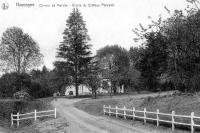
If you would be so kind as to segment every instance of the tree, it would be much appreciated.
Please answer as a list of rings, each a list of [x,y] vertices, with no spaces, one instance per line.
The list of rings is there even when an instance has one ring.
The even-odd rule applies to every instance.
[[[49,72],[46,66],[44,65],[42,69],[42,73],[44,74]]]
[[[147,41],[145,50],[144,51],[138,63],[137,61],[136,67],[141,73],[141,78],[143,81],[143,85],[145,85],[145,88],[149,88],[147,89],[151,91],[156,91],[157,87],[158,89],[159,82],[159,78],[161,75],[161,74],[165,72],[167,68],[167,58],[168,58],[166,38],[160,33],[155,32],[151,32],[146,35],[146,37]]]
[[[103,78],[104,79],[108,79],[111,83],[111,92],[113,91],[115,94],[116,92],[116,86],[119,85],[125,84],[126,86],[127,77],[126,79],[129,68],[130,64],[129,65],[129,60],[128,51],[123,48],[122,48],[117,45],[113,45],[111,46],[106,46],[103,48],[98,50],[97,53],[98,60],[100,69],[101,69],[101,74]]]
[[[0,59],[1,63],[0,65],[2,70],[7,72],[8,71],[14,71],[18,73],[23,73],[28,71],[29,70],[38,66],[42,63],[42,55],[40,52],[39,46],[37,44],[32,38],[32,37],[27,34],[23,32],[23,30],[17,27],[10,27],[12,28],[8,28],[3,34],[0,45]]]
[[[199,45],[200,41],[199,36],[200,38],[200,17],[199,4],[200,4],[199,0],[186,0],[194,6],[192,7],[188,6],[188,8],[184,10],[175,10],[173,14],[172,12],[165,7],[167,11],[171,16],[165,20],[161,20],[161,16],[157,22],[153,21],[153,24],[149,25],[149,28],[145,28],[141,25],[141,30],[135,29],[134,31],[140,39],[145,40],[145,53],[141,61],[138,66],[142,72],[143,78],[154,77],[154,81],[161,75],[166,82],[167,80],[170,86],[174,85],[174,88],[184,92],[193,91],[199,91],[200,86],[199,82],[200,72],[199,74],[200,66],[200,47]],[[167,55],[165,59],[165,56],[155,57],[155,54],[162,53],[161,51]],[[151,70],[146,76],[144,70]],[[159,47],[152,47],[156,42]],[[161,61],[161,64],[156,62]],[[152,81],[148,83],[155,83]],[[162,59],[164,57],[163,61],[158,58]],[[155,62],[153,66],[152,62]],[[156,87],[154,84],[152,87]],[[150,49],[150,44],[152,45]],[[159,35],[160,37],[156,37]],[[167,69],[164,71],[162,70]],[[162,46],[159,45],[162,44]]]
[[[101,87],[101,80],[99,74],[100,70],[98,66],[98,63],[96,58],[93,58],[89,67],[90,67],[90,72],[89,70],[87,78],[86,82],[85,82],[88,87],[91,88],[92,93],[94,98],[96,99],[97,90]]]
[[[48,70],[45,65],[42,70],[43,71],[37,70],[32,70],[31,73],[31,79],[32,83],[31,90],[32,95],[39,97],[43,97],[52,96],[54,92],[61,92],[62,86],[68,84],[68,78],[67,80],[54,69],[55,70],[48,71]],[[63,92],[62,93],[63,95]]]
[[[19,74],[16,72],[12,72],[14,73],[7,73],[3,75],[0,79],[0,96],[5,97],[12,97],[15,92],[19,91],[24,90],[28,92],[30,92],[31,80],[30,76],[28,74],[24,73]]]
[[[187,15],[184,15],[183,11],[175,11],[175,13],[170,18],[166,20],[163,26],[162,32],[165,34],[168,39],[169,44],[168,42],[169,60],[168,58],[169,67],[168,69],[171,80],[174,84],[176,89],[178,89],[181,91],[196,91],[198,90],[200,86],[198,78],[200,74],[199,72],[200,68],[200,61],[199,56],[200,52],[200,47],[199,45],[200,41],[199,36],[200,38],[200,11],[198,10],[196,11],[189,11],[188,10]]]
[[[85,24],[81,15],[81,14],[78,9],[73,9],[73,10],[69,17],[67,21],[66,28],[63,33],[63,42],[60,43],[57,54],[57,58],[61,60],[55,62],[55,67],[56,67],[65,73],[69,74],[72,78],[72,83],[75,84],[76,92],[76,96],[78,96],[78,88],[79,84],[83,83],[84,80],[87,75],[88,69],[89,71],[88,65],[89,65],[92,58],[91,55],[90,46],[92,46],[88,44],[89,38]]]
[[[141,75],[140,71],[136,68],[136,64],[138,64],[141,59],[143,54],[145,50],[145,47],[141,47],[141,46],[139,47],[131,47],[129,50],[129,55],[130,65],[128,74],[130,87],[131,87],[131,90],[135,90],[139,93],[141,89],[141,87],[139,87],[140,81],[140,79],[139,81]]]
[[[131,47],[129,50],[129,54],[130,62],[131,66],[135,66],[141,58],[141,56],[145,50],[145,48],[143,47]]]
[[[109,89],[109,85],[107,81],[103,80],[102,83],[101,87],[103,88],[101,89],[108,90]]]

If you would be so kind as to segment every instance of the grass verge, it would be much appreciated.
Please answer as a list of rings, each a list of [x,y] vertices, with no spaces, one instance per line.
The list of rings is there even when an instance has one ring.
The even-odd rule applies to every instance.
[[[145,97],[139,97],[132,95],[133,96],[129,96],[121,98],[122,97],[116,98],[108,98],[90,99],[86,99],[75,103],[75,107],[79,109],[83,110],[93,115],[103,115],[103,105],[108,105],[121,107],[121,108],[125,105],[126,107],[132,109],[130,108],[134,107],[139,110],[143,110],[145,107],[149,111],[155,112],[157,108],[158,110],[159,108],[160,112],[166,113],[170,113],[175,110],[176,114],[184,115],[190,115],[191,112],[195,112],[195,116],[200,116],[200,99],[199,95],[173,95],[165,96],[167,95],[162,96],[158,96],[152,97],[151,96]],[[179,122],[190,123],[190,119],[180,119],[176,118],[175,120]],[[190,130],[190,127],[184,126],[176,126],[176,128],[181,129],[188,131]],[[161,123],[162,126],[171,128],[170,124]],[[166,120],[170,120],[172,118],[165,117],[161,117],[161,118]],[[195,120],[195,124],[200,124],[200,120]],[[156,116],[149,116],[147,117],[152,117],[154,118]],[[196,129],[197,132],[200,129]],[[142,114],[136,114],[139,115],[144,115]],[[155,123],[153,122],[148,122],[151,123]],[[182,132],[184,131],[179,131]]]
[[[44,98],[42,99],[38,99],[31,101],[24,101],[9,99],[1,99],[0,102],[0,109],[1,107],[0,114],[0,126],[6,128],[10,128],[10,126],[11,120],[10,122],[11,117],[11,113],[17,114],[15,113],[19,112],[21,114],[26,113],[33,112],[35,109],[39,111],[42,110],[46,110],[53,109],[52,105],[50,103],[52,99],[53,98]],[[30,119],[28,120],[24,120],[20,122],[20,128],[31,125],[33,122],[34,121]],[[15,127],[12,128],[15,129]]]

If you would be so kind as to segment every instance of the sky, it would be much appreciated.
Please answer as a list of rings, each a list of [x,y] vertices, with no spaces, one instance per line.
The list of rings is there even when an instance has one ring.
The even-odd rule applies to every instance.
[[[49,69],[53,69],[53,62],[56,61],[56,52],[59,45],[62,40],[63,35],[62,34],[66,26],[66,21],[69,15],[72,10],[72,8],[77,7],[80,11],[86,24],[86,28],[88,29],[88,33],[91,39],[90,44],[92,44],[92,51],[94,55],[97,50],[107,45],[112,45],[117,44],[127,49],[127,50],[131,47],[136,47],[140,45],[140,44],[135,43],[133,39],[135,36],[132,30],[137,27],[139,27],[140,23],[145,26],[151,23],[151,20],[147,18],[150,16],[153,20],[157,20],[160,14],[164,18],[170,17],[164,8],[165,6],[172,11],[176,9],[184,9],[187,5],[186,0],[0,0],[0,5],[6,2],[9,6],[8,9],[4,10],[0,7],[0,38],[2,34],[7,28],[15,26],[22,28],[24,32],[29,34],[38,44],[40,48],[41,52],[44,56],[44,63]]]

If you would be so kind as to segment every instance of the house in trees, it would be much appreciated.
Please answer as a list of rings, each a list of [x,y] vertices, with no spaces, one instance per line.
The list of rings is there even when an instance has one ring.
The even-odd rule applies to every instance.
[[[92,94],[92,89],[87,86],[83,84],[80,84],[78,90],[79,88],[78,92],[79,94],[77,95],[87,95]],[[75,91],[75,86],[73,85],[68,85],[70,86],[65,86],[65,95],[71,95],[75,96],[76,90]],[[101,87],[97,90],[97,94],[104,94],[109,92],[110,91]]]
[[[104,78],[100,76],[102,78],[101,81],[101,88],[98,90],[96,91],[99,93],[110,93],[111,91],[111,81],[108,79]],[[119,86],[118,84],[116,87],[116,93],[124,93],[125,92],[124,89],[124,85]]]
[[[97,56],[100,70],[100,77],[104,83],[107,82],[109,85],[108,89],[110,94],[110,92],[115,93],[124,93],[124,90],[128,88],[129,80],[128,72],[129,70],[129,65],[130,67],[129,61],[128,52],[124,49],[117,45],[113,45],[109,46],[109,45],[103,48],[98,50],[97,52]]]
[[[116,72],[112,70],[112,67],[115,67],[111,65],[113,64],[111,63],[113,59],[111,58],[108,62],[108,58],[107,60],[105,56],[102,60],[104,61],[100,61],[101,74],[100,72],[99,76],[101,80],[101,83],[102,89],[107,91],[107,93],[110,93],[111,91],[112,90],[112,92],[115,91],[117,93],[124,93],[125,91],[124,84],[118,84],[117,81],[118,83],[117,79],[118,81],[117,77],[118,79],[117,75],[113,74]],[[112,89],[110,88],[112,87],[111,82],[111,80],[115,81],[116,84],[114,85],[115,87],[115,89]]]
[[[79,94],[77,95],[86,95],[91,94],[91,88],[90,88],[85,85],[81,84],[80,86],[79,84],[78,91]],[[66,92],[65,90],[65,95],[75,95],[76,94],[76,90],[74,85],[68,85],[70,86],[66,86],[65,88]]]

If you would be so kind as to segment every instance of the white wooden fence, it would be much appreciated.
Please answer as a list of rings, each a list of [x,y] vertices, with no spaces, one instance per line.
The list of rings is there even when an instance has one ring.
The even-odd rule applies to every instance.
[[[17,123],[17,127],[19,127],[19,123],[21,120],[32,119],[37,120],[37,118],[42,117],[50,116],[54,116],[55,119],[56,117],[56,108],[53,110],[41,111],[37,112],[37,110],[34,110],[34,112],[23,114],[19,114],[18,112],[15,116],[12,112],[11,115],[11,126],[13,126],[15,120]]]
[[[200,120],[200,117],[194,116],[194,112],[191,112],[191,115],[179,115],[175,114],[175,110],[174,112],[173,110],[171,114],[163,113],[159,112],[158,108],[156,111],[157,112],[148,112],[145,107],[144,110],[137,110],[133,107],[132,109],[127,109],[124,105],[124,108],[118,108],[118,106],[112,107],[109,105],[110,106],[105,106],[104,104],[103,109],[104,115],[108,114],[109,116],[114,115],[115,115],[117,119],[120,115],[121,116],[125,119],[127,118],[125,117],[129,117],[133,118],[133,120],[136,118],[143,119],[145,124],[146,122],[146,120],[151,120],[156,121],[157,126],[159,126],[159,122],[163,122],[170,123],[172,126],[172,131],[173,133],[175,129],[175,125],[181,125],[190,126],[191,130],[191,133],[194,133],[194,127],[200,127],[200,125],[196,124],[195,125],[194,119],[196,120]],[[175,121],[175,118],[186,118],[190,119],[190,123],[186,123]],[[171,120],[166,120],[162,119],[161,120],[159,116],[166,116],[171,117]],[[147,117],[147,114],[154,114],[156,117],[157,118]],[[142,113],[142,117],[141,115],[136,115],[136,113]]]

